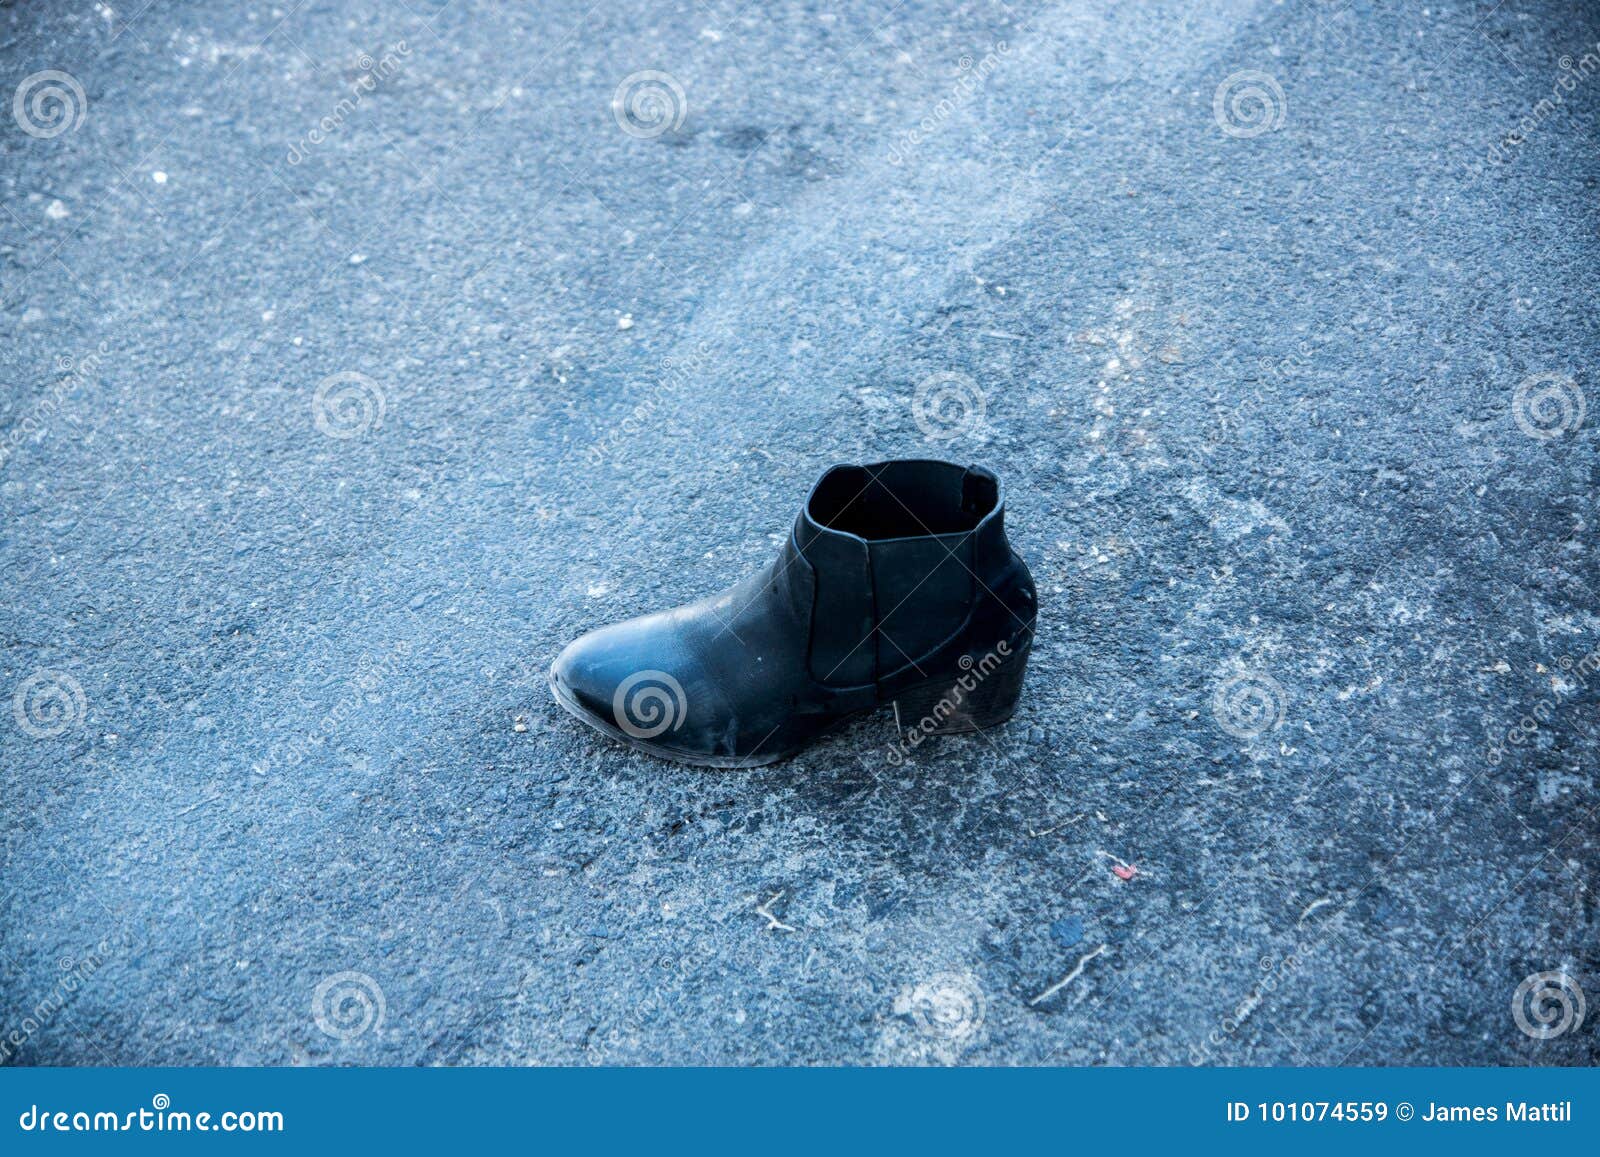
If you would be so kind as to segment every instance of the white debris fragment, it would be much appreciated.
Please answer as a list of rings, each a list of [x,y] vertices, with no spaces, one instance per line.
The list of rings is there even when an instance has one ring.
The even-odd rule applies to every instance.
[[[45,215],[51,219],[58,220],[68,217],[70,212],[60,199],[53,199],[45,209]]]
[[[1102,944],[1091,951],[1081,956],[1076,965],[1068,975],[1039,994],[1030,1001],[1030,1006],[1035,1006],[1047,1000],[1076,979],[1081,974],[1088,963],[1106,950],[1107,944]]]
[[[770,909],[773,904],[783,898],[786,890],[780,890],[761,904],[756,906],[755,913],[767,919],[768,923],[764,931],[781,930],[791,932],[798,931],[793,927],[783,922],[776,917]]]

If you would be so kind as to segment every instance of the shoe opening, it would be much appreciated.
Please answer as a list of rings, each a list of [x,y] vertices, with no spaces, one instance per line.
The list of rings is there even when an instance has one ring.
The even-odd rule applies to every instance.
[[[999,486],[996,477],[985,470],[936,461],[906,460],[863,466],[840,466],[827,473],[814,490],[809,507],[810,517],[821,526],[873,540],[959,533],[974,529],[999,503]]]

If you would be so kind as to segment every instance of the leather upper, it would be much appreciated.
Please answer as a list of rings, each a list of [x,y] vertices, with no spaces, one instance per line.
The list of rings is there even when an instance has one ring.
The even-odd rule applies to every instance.
[[[975,629],[992,648],[993,636],[1032,631],[1032,581],[1004,537],[1002,487],[990,471],[935,461],[907,460],[863,466],[837,465],[818,480],[780,553],[768,566],[715,596],[592,631],[566,647],[551,669],[555,687],[607,727],[676,754],[734,759],[797,747],[844,715],[881,704],[896,689],[951,668]]]

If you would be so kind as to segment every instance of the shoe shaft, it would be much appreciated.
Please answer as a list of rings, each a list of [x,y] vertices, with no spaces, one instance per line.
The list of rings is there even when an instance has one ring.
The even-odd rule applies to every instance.
[[[838,466],[823,475],[797,519],[791,548],[810,570],[813,579],[808,671],[813,680],[824,687],[900,686],[909,678],[926,677],[926,664],[940,665],[940,654],[955,644],[966,654],[974,642],[1007,642],[1015,649],[1032,629],[1035,615],[1033,582],[1005,536],[1003,495],[998,479],[987,470],[934,461],[905,460],[864,466]]]

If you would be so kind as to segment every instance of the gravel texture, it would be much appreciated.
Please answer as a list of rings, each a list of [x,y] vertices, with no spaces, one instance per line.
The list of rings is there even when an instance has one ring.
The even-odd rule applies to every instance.
[[[5,577],[0,742],[0,1063],[1594,1064],[1600,1058],[1599,575],[1594,567],[1600,320],[1596,306],[1600,13],[1592,4],[671,3],[284,0],[278,5],[0,5],[0,571]],[[763,563],[826,465],[914,454],[989,464],[1009,485],[1011,534],[1040,582],[1041,625],[1021,711],[994,733],[926,743],[896,766],[884,716],[853,725],[787,764],[731,775],[659,764],[583,729],[550,701],[544,668],[578,632],[715,591]],[[1583,1024],[1548,1001],[1514,1016],[1520,986],[1589,998]]]

